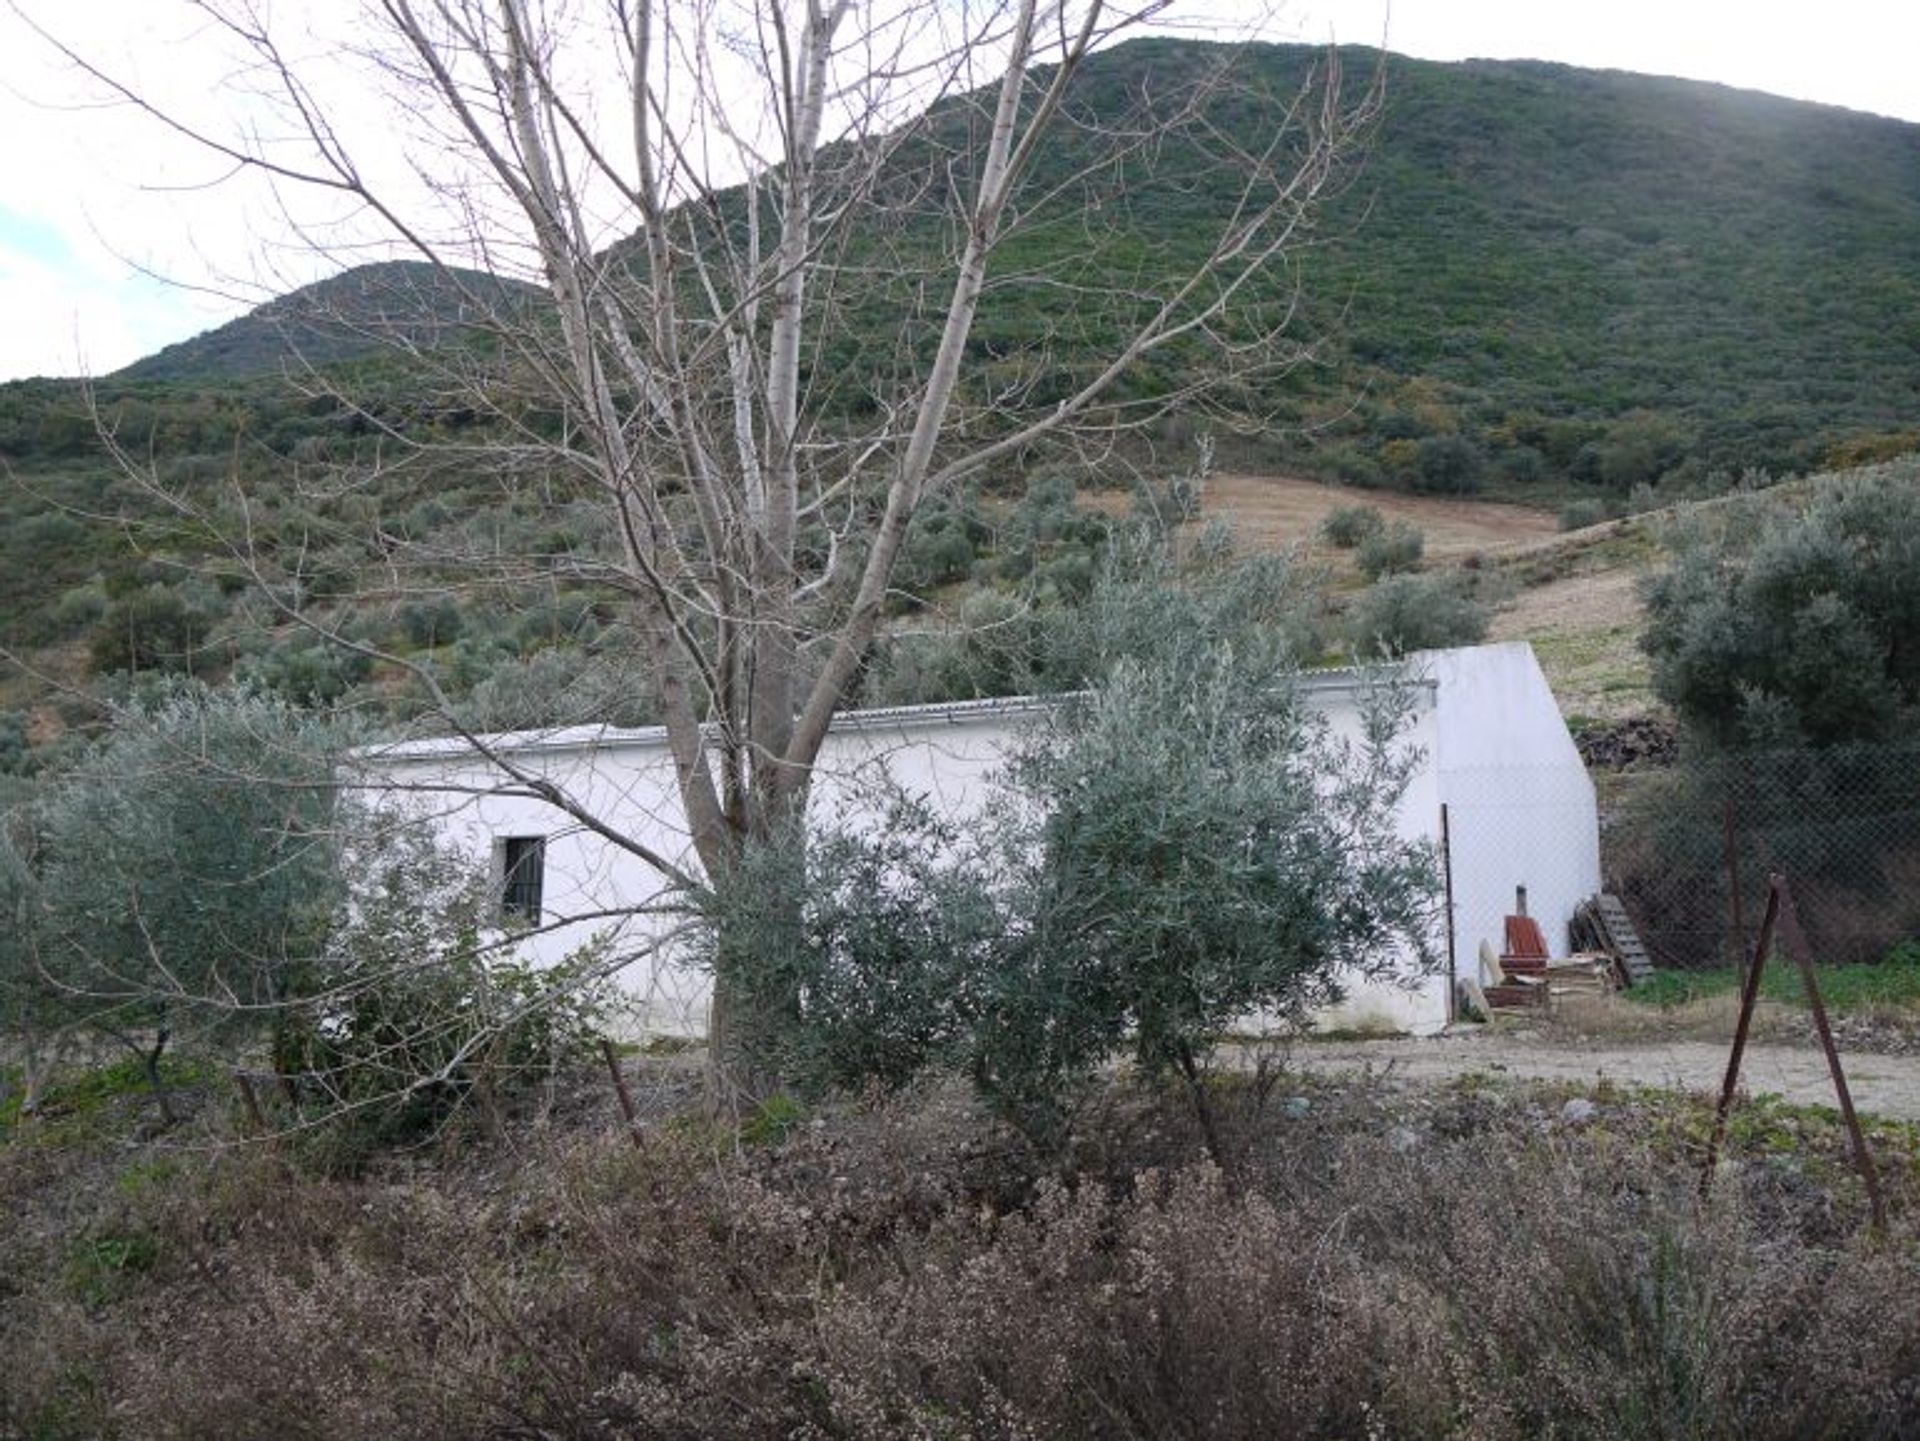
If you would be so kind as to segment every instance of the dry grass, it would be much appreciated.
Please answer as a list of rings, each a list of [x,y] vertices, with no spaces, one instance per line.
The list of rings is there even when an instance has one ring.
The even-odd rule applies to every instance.
[[[1403,519],[1425,532],[1427,559],[1444,562],[1544,541],[1557,535],[1557,521],[1551,512],[1509,504],[1355,489],[1292,477],[1272,475],[1223,474],[1209,478],[1203,501],[1203,518],[1228,517],[1237,533],[1257,548],[1277,548],[1298,544],[1314,545],[1317,554],[1338,566],[1350,566],[1351,560],[1317,542],[1318,527],[1330,511],[1344,506],[1369,505],[1380,511],[1388,520]]]
[[[1428,568],[1468,565],[1490,567],[1512,582],[1516,597],[1496,613],[1490,640],[1531,640],[1565,713],[1600,720],[1641,713],[1653,705],[1646,661],[1636,647],[1643,616],[1634,585],[1656,549],[1651,518],[1609,523],[1570,534],[1559,533],[1556,517],[1548,511],[1495,502],[1355,490],[1291,477],[1227,474],[1209,480],[1204,516],[1231,518],[1239,535],[1256,547],[1306,546],[1342,587],[1360,583],[1351,554],[1322,543],[1317,530],[1329,512],[1344,506],[1371,505],[1389,520],[1404,520],[1425,532]]]
[[[1489,631],[1490,641],[1529,640],[1565,715],[1602,720],[1643,713],[1653,706],[1648,659],[1637,647],[1644,614],[1635,589],[1640,574],[1637,567],[1568,576],[1520,591],[1511,605],[1496,613]]]
[[[1551,1028],[1585,1038],[1631,1043],[1692,1040],[1725,1044],[1735,1031],[1740,1004],[1737,991],[1707,996],[1669,1007],[1656,1007],[1634,1001],[1619,993],[1564,997],[1559,1001]],[[1751,1041],[1796,1042],[1802,1038],[1803,1016],[1791,1007],[1769,1000],[1758,1001],[1750,1030]]]
[[[1705,1114],[1686,1099],[1602,1090],[1586,1124],[1562,1120],[1563,1090],[1472,1083],[1432,1091],[1292,1078],[1265,1109],[1231,1083],[1220,1098],[1235,1145],[1231,1177],[1201,1161],[1190,1117],[1162,1099],[1120,1087],[1104,1098],[1066,1163],[1036,1164],[952,1091],[827,1112],[756,1145],[686,1115],[655,1123],[638,1151],[607,1120],[523,1133],[511,1147],[395,1163],[356,1182],[288,1174],[265,1152],[130,1152],[118,1137],[83,1151],[18,1140],[0,1151],[0,1202],[17,1227],[0,1257],[0,1434],[39,1437],[1460,1437],[1774,1437],[1912,1434],[1920,1421],[1920,1315],[1911,1304],[1916,1142],[1910,1131],[1877,1136],[1895,1189],[1895,1234],[1877,1246],[1859,1237],[1860,1202],[1833,1126],[1756,1109],[1739,1132],[1714,1205],[1698,1206],[1692,1168]]]

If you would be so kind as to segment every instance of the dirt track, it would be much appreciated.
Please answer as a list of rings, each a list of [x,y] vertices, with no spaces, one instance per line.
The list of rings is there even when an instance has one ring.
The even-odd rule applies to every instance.
[[[1666,1041],[1635,1045],[1596,1043],[1589,1046],[1544,1043],[1522,1037],[1475,1034],[1424,1039],[1313,1043],[1294,1047],[1290,1061],[1297,1068],[1329,1073],[1352,1072],[1368,1068],[1412,1080],[1443,1080],[1474,1072],[1533,1079],[1588,1082],[1604,1078],[1615,1082],[1717,1092],[1728,1056],[1725,1043]],[[1792,1103],[1833,1107],[1836,1099],[1822,1053],[1815,1047],[1763,1045],[1748,1047],[1741,1077],[1748,1093],[1773,1093]],[[1890,1119],[1920,1122],[1920,1057],[1863,1054],[1842,1055],[1849,1086],[1858,1109]]]

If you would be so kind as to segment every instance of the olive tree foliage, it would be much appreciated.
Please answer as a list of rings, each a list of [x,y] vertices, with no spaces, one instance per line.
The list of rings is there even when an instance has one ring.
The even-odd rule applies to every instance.
[[[171,681],[148,704],[122,709],[111,732],[70,767],[0,789],[0,1036],[23,1054],[31,1092],[58,1056],[62,1038],[88,1032],[112,1038],[139,1057],[165,1120],[173,1120],[161,1060],[181,1044],[272,1070],[276,1124],[327,1127],[364,1145],[418,1135],[473,1102],[483,1119],[498,1116],[498,1102],[577,1055],[606,1019],[606,958],[591,944],[544,972],[510,954],[521,933],[498,928],[487,876],[404,807],[366,808],[340,783],[342,731],[262,693]]]
[[[1472,591],[1465,575],[1386,574],[1353,599],[1341,625],[1350,655],[1395,657],[1419,650],[1476,644],[1485,638],[1489,625],[1488,609]]]
[[[1058,1141],[1084,1088],[1113,1056],[1127,1052],[1143,1074],[1187,1087],[1213,1140],[1207,1069],[1221,1036],[1245,1021],[1298,1022],[1353,983],[1431,965],[1436,871],[1429,846],[1397,835],[1396,808],[1419,757],[1404,738],[1411,692],[1387,671],[1374,678],[1359,736],[1337,737],[1298,683],[1299,638],[1312,630],[1286,564],[1268,558],[1182,579],[1157,569],[1103,583],[1085,615],[1090,687],[1042,713],[1001,777],[997,797],[978,820],[960,827],[902,796],[887,827],[816,835],[807,848],[775,848],[751,868],[753,887],[729,898],[737,928],[756,939],[754,970],[786,1003],[786,1038],[816,1082],[898,1084],[932,1067],[962,1070],[1001,1114],[1040,1141]],[[768,900],[785,884],[794,906]]]
[[[340,227],[380,234],[441,270],[435,284],[487,343],[434,350],[403,329],[421,396],[477,424],[426,434],[363,415],[387,443],[339,471],[340,489],[364,488],[395,467],[471,466],[599,512],[602,535],[585,550],[450,553],[380,528],[368,542],[396,570],[419,563],[467,590],[549,576],[599,592],[649,674],[700,867],[718,877],[803,811],[819,747],[878,634],[897,563],[917,514],[971,477],[1057,447],[1106,452],[1126,433],[1229,392],[1241,401],[1301,358],[1287,268],[1378,106],[1377,82],[1346,97],[1332,52],[1295,94],[1237,96],[1268,116],[1249,146],[1207,117],[1235,84],[1231,50],[1102,112],[1076,86],[1096,50],[1164,17],[1162,0],[998,0],[962,7],[824,0],[622,0],[554,7],[509,0],[380,0],[351,48],[367,90],[310,69],[263,5],[205,0],[201,43],[231,43],[245,56],[253,104],[229,127],[179,114],[95,64],[89,73],[231,167],[334,200]],[[1159,268],[1137,265],[1123,197],[1166,167],[1181,186],[1222,197]],[[300,608],[294,558],[253,552],[242,494],[218,514],[170,491],[301,622],[327,630],[325,613]],[[467,731],[507,784],[528,786],[674,883],[698,883],[685,869]],[[969,344],[988,291],[1034,320],[1013,356]],[[1063,207],[1083,216],[1069,244],[1018,244]],[[395,122],[362,154],[349,115],[370,101]],[[730,961],[718,970],[714,1050],[730,1051]],[[414,673],[445,727],[462,726],[427,667],[384,655]],[[1165,384],[1129,385],[1143,368],[1178,350]],[[898,342],[873,346],[873,315],[891,317]],[[122,463],[164,492],[132,445]]]
[[[1640,644],[1651,659],[1654,688],[1698,735],[1722,745],[1829,745],[1886,740],[1910,723],[1920,702],[1920,494],[1913,465],[1897,465],[1827,484],[1801,509],[1769,504],[1756,523],[1726,525],[1716,530],[1697,520],[1677,537],[1675,561],[1643,588],[1647,622]]]
[[[44,936],[42,891],[36,864],[41,841],[33,807],[36,786],[24,779],[0,775],[0,1039],[8,1052],[0,1060],[0,1100],[4,1100],[11,1067],[17,1066],[23,1089],[22,1112],[30,1114],[72,1031],[72,1017],[45,974],[40,959]]]
[[[149,707],[127,711],[109,736],[65,773],[44,778],[29,814],[17,818],[17,830],[32,834],[30,856],[14,848],[16,903],[31,915],[5,956],[11,980],[68,1020],[114,1038],[139,1055],[166,1113],[159,1060],[174,1038],[261,1034],[285,1013],[299,968],[317,950],[337,904],[335,801],[329,770],[312,722],[280,702],[245,692],[181,684]]]
[[[487,877],[437,839],[429,822],[403,813],[372,813],[350,806],[342,830],[340,875],[327,931],[296,971],[287,1004],[275,1024],[271,1059],[280,1083],[285,1125],[330,1125],[333,1137],[358,1150],[429,1136],[457,1114],[470,1109],[489,1130],[498,1128],[504,1102],[552,1078],[561,1065],[579,1061],[604,1031],[611,1001],[599,947],[589,944],[544,972],[511,954],[515,934],[499,932]]]

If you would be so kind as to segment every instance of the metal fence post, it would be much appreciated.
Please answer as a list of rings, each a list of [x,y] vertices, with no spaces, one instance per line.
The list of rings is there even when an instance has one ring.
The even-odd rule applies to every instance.
[[[1777,871],[1768,877],[1768,896],[1760,933],[1743,983],[1741,1007],[1716,1112],[1701,1181],[1702,1196],[1710,1189],[1717,1164],[1767,956],[1771,950],[1776,930],[1801,972],[1815,1026],[1827,1060],[1855,1163],[1867,1191],[1873,1228],[1878,1232],[1885,1231],[1885,1207],[1874,1158],[1855,1110],[1821,996],[1813,961],[1786,878]]]
[[[1868,1193],[1874,1230],[1885,1231],[1885,1206],[1873,1157],[1855,1110],[1817,981],[1813,960],[1798,918],[1796,906],[1784,878],[1776,873],[1769,881],[1781,897],[1781,929],[1784,942],[1801,971],[1815,1027],[1824,1050],[1857,1166]]]
[[[1780,895],[1777,888],[1770,887],[1759,938],[1746,969],[1742,990],[1741,1004],[1711,1133],[1701,1183],[1703,1197],[1711,1187],[1750,1029],[1765,961],[1771,949],[1780,906]]]

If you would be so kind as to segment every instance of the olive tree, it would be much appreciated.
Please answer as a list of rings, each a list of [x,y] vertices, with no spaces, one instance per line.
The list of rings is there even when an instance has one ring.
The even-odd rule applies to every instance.
[[[1889,740],[1906,727],[1920,702],[1920,500],[1911,463],[1827,483],[1804,508],[1770,502],[1757,527],[1733,525],[1715,532],[1699,521],[1680,535],[1672,565],[1649,579],[1643,590],[1647,620],[1640,644],[1651,660],[1653,687],[1697,734],[1720,744],[1828,745]]]
[[[1297,1023],[1357,981],[1418,973],[1433,961],[1436,871],[1430,847],[1398,836],[1396,810],[1418,756],[1405,737],[1409,692],[1390,671],[1367,679],[1360,733],[1341,738],[1295,683],[1310,619],[1290,567],[1272,558],[1183,575],[1136,556],[1097,590],[1083,620],[1088,688],[1060,700],[1007,765],[994,805],[960,829],[902,796],[889,826],[817,835],[806,849],[773,847],[751,868],[729,919],[755,943],[746,972],[794,1002],[785,1019],[790,1043],[819,1081],[898,1084],[932,1067],[964,1071],[998,1111],[1041,1142],[1058,1141],[1076,1098],[1115,1054],[1130,1053],[1141,1073],[1185,1088],[1217,1153],[1208,1066],[1222,1037],[1242,1022]]]
[[[9,1075],[16,1064],[21,1076],[23,1114],[34,1110],[47,1076],[74,1028],[74,1018],[63,994],[52,983],[41,962],[46,935],[44,898],[38,871],[41,838],[34,805],[38,787],[23,779],[0,775],[0,1042],[7,1050],[0,1062],[0,1076]],[[0,1099],[4,1099],[5,1081],[0,1079]]]
[[[337,873],[331,778],[312,725],[283,704],[246,693],[186,685],[147,708],[128,711],[108,737],[66,773],[46,781],[37,803],[38,851],[33,870],[34,950],[16,964],[31,964],[42,995],[52,992],[74,1020],[113,1038],[139,1056],[165,1116],[171,1117],[159,1062],[175,1036],[264,1032],[287,1011],[298,970],[316,951],[335,910]]]

